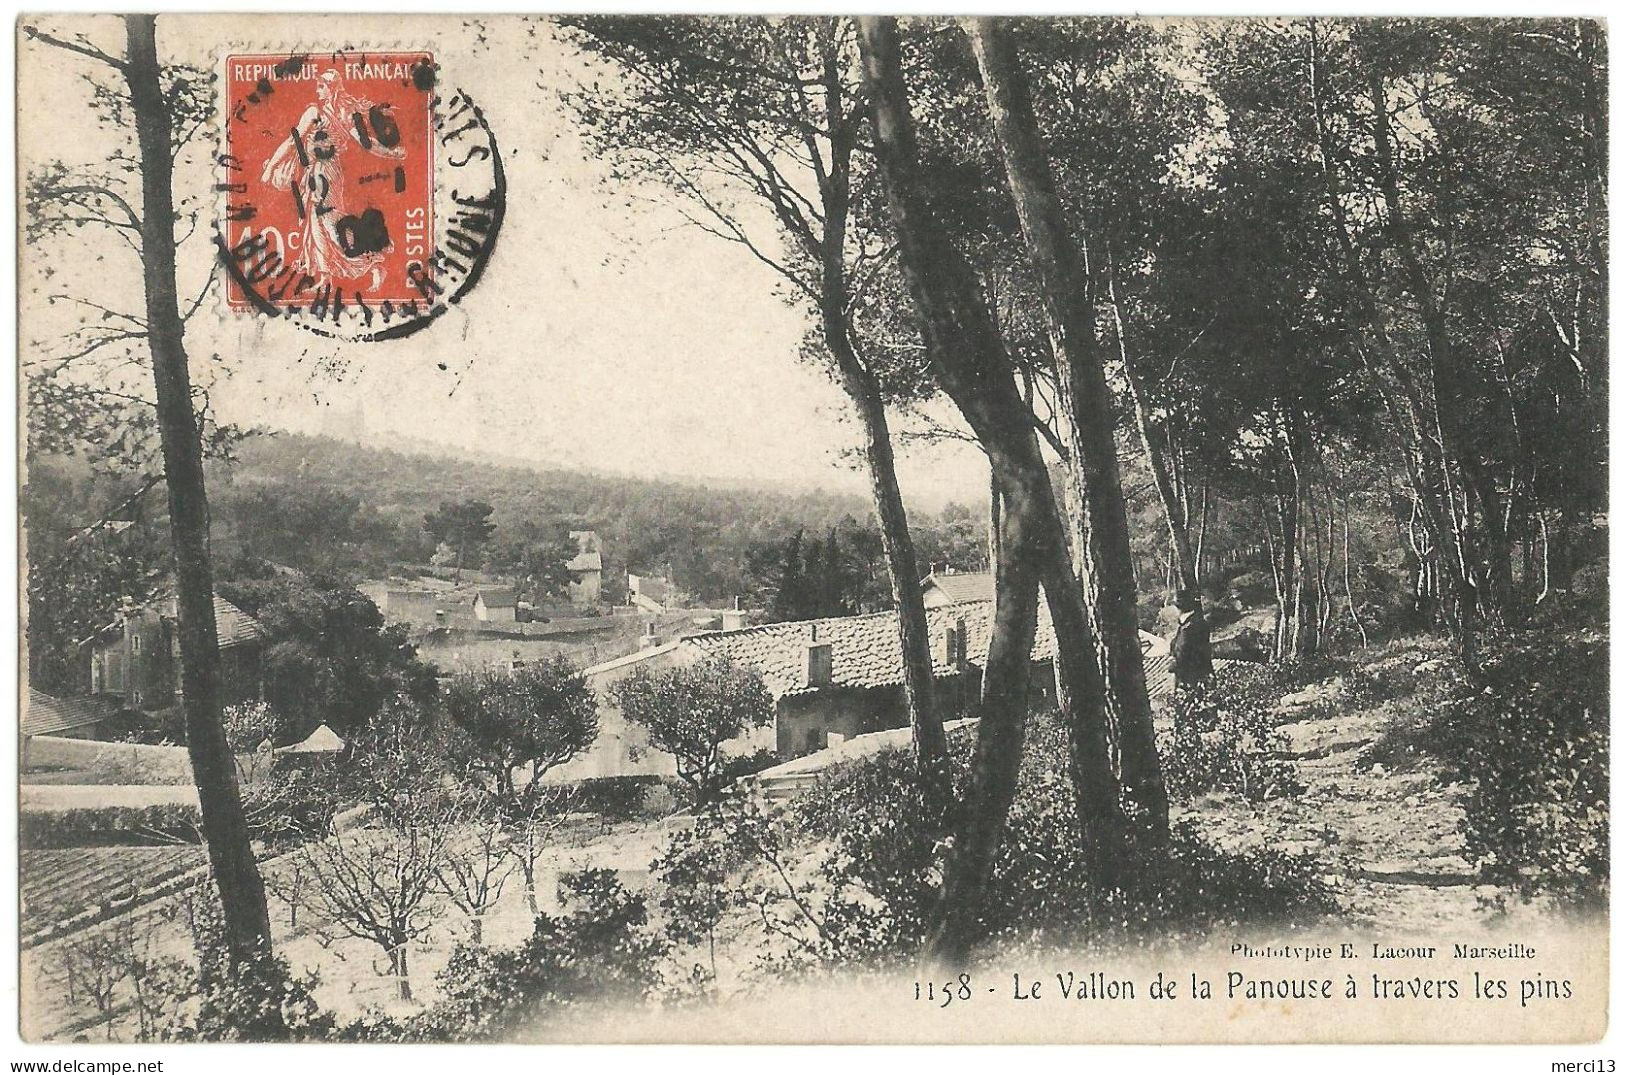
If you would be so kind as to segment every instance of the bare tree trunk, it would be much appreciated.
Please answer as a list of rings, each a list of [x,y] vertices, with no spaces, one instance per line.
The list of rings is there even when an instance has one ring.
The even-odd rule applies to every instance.
[[[845,259],[850,200],[851,155],[858,125],[848,121],[843,100],[843,73],[833,52],[825,55],[824,77],[825,107],[831,131],[830,168],[818,179],[825,210],[820,258],[820,314],[825,341],[864,431],[863,453],[877,514],[897,620],[905,701],[909,716],[916,759],[945,810],[949,794],[945,735],[940,711],[936,704],[928,625],[923,603],[917,559],[897,478],[894,455],[880,386],[854,344],[848,312],[848,284]]]
[[[1039,280],[1055,365],[1058,405],[1066,418],[1072,475],[1086,538],[1081,547],[1087,612],[1119,749],[1122,793],[1152,836],[1166,838],[1169,808],[1157,753],[1138,634],[1137,608],[1128,525],[1115,446],[1111,399],[1095,338],[1091,295],[1037,131],[1028,88],[1013,47],[996,18],[966,20],[982,74],[986,100],[1031,261]],[[1192,569],[1188,541],[1180,542],[1182,582]]]
[[[404,1002],[412,1002],[413,996],[409,974],[408,953],[405,941],[390,949],[390,959],[396,980],[398,999]]]
[[[128,53],[125,69],[140,150],[143,205],[141,230],[148,331],[169,500],[178,603],[179,641],[187,746],[198,794],[203,830],[223,912],[227,943],[235,961],[271,952],[271,934],[263,882],[254,857],[235,774],[235,764],[222,725],[223,693],[208,544],[208,516],[199,430],[193,407],[176,278],[170,117],[164,95],[155,37],[155,15],[126,15]]]
[[[938,782],[945,780],[946,739],[940,711],[936,705],[928,623],[924,607],[916,555],[896,474],[894,455],[879,387],[851,345],[843,312],[830,307],[842,305],[838,297],[832,304],[827,280],[824,319],[825,336],[864,432],[863,453],[879,523],[882,548],[889,575],[902,657],[904,697],[913,733],[913,746],[920,771]],[[939,797],[945,805],[948,788],[938,787]],[[834,295],[845,295],[844,285]]]
[[[1001,553],[995,571],[994,623],[983,677],[979,726],[955,844],[945,866],[943,883],[920,957],[924,965],[962,966],[980,931],[985,888],[996,858],[1020,769],[1031,678],[1031,654],[1036,626],[1038,583],[1035,558],[1026,551],[1033,542],[1034,506],[1021,496],[1009,497],[1001,521]]]
[[[936,373],[988,453],[999,483],[1003,504],[993,637],[984,676],[978,743],[961,831],[945,871],[943,896],[929,928],[925,959],[956,962],[967,953],[1015,786],[1028,697],[1037,582],[1042,577],[1050,597],[1061,678],[1081,674],[1082,682],[1069,683],[1063,703],[1074,732],[1074,772],[1081,766],[1092,775],[1077,787],[1079,817],[1096,862],[1121,861],[1124,852],[1115,781],[1108,760],[1094,745],[1106,743],[1099,688],[1086,647],[1087,624],[1048,475],[1036,445],[1030,411],[1021,398],[1005,351],[972,271],[923,200],[918,173],[918,156],[900,63],[894,18],[860,17],[859,40],[881,174],[927,350]]]

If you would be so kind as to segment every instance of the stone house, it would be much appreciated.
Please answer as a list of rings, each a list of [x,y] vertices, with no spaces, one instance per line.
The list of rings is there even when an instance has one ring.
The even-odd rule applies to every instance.
[[[123,708],[154,712],[179,704],[182,692],[176,602],[173,596],[141,604],[127,603],[112,621],[79,643],[88,652],[90,695],[114,699]],[[229,704],[261,697],[263,654],[271,638],[260,622],[217,594],[212,601],[220,653],[225,701]]]
[[[490,587],[477,590],[472,603],[474,619],[484,622],[513,623],[517,618],[517,596],[514,588],[502,587]]]
[[[577,554],[566,564],[570,575],[567,594],[572,604],[589,606],[598,604],[601,596],[603,569],[602,548],[599,537],[594,530],[570,531],[569,537],[576,542]]]

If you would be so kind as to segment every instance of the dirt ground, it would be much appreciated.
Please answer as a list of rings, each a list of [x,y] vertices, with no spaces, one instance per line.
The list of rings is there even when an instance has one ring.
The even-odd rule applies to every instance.
[[[1254,804],[1232,794],[1203,796],[1179,813],[1195,819],[1212,842],[1225,849],[1264,846],[1315,854],[1326,866],[1322,879],[1331,887],[1345,924],[1380,928],[1386,932],[1426,934],[1442,927],[1460,928],[1507,913],[1499,904],[1506,891],[1480,883],[1464,854],[1462,786],[1446,782],[1437,757],[1392,746],[1421,715],[1410,696],[1370,706],[1347,704],[1340,676],[1298,692],[1297,706],[1283,705],[1284,756],[1295,763],[1302,793]],[[1368,659],[1367,669],[1395,668],[1419,678],[1434,674],[1446,651],[1442,642],[1422,639],[1389,645]]]

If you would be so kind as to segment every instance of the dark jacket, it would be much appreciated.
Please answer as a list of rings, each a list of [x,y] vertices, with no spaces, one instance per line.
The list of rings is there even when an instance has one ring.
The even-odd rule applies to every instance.
[[[1171,645],[1172,665],[1176,687],[1189,688],[1207,679],[1212,674],[1212,651],[1209,625],[1200,609],[1182,614]]]

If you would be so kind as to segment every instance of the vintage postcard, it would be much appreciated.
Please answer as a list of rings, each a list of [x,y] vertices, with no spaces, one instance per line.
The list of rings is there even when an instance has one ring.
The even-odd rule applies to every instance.
[[[18,1044],[207,1042],[1124,1043],[1597,1043],[1609,1005],[1608,57],[1604,24],[1589,18],[245,15],[22,15],[15,24],[22,674],[18,761]]]

